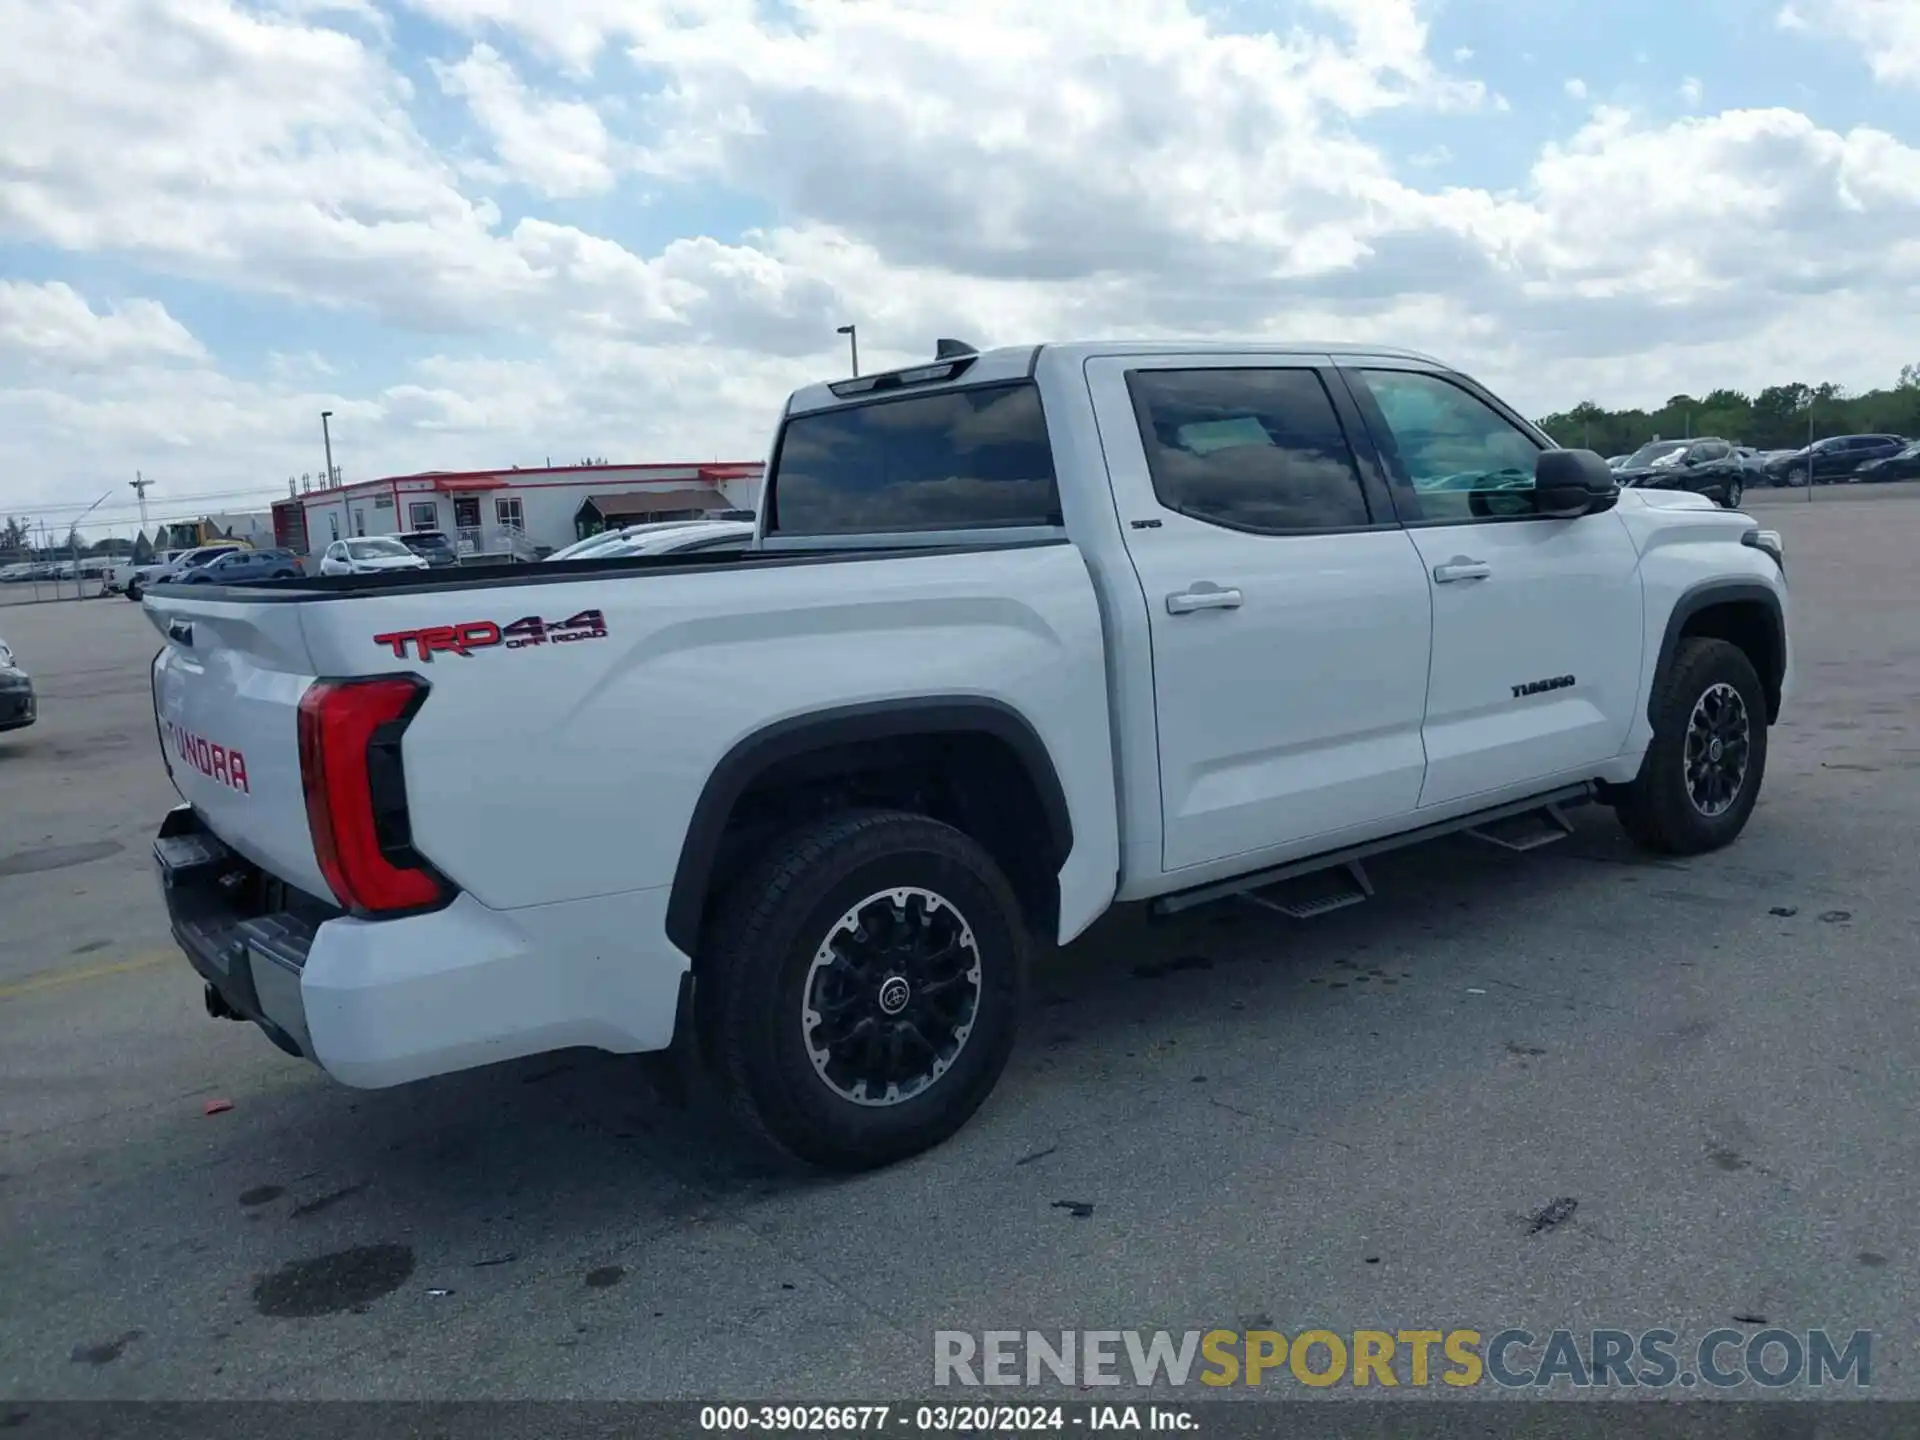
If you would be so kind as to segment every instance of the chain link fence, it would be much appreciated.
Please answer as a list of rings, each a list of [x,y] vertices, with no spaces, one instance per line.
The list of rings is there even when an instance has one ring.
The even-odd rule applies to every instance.
[[[134,547],[133,528],[124,536],[97,531],[84,539],[70,534],[66,539],[27,532],[14,523],[0,533],[0,606],[95,598],[107,593],[109,580],[116,566],[130,565]]]

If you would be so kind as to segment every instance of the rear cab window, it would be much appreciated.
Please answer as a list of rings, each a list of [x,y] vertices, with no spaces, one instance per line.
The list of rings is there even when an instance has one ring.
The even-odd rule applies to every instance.
[[[766,486],[765,532],[768,537],[797,538],[1054,527],[1062,523],[1054,460],[1037,387],[1030,379],[887,396],[793,416],[784,424]]]

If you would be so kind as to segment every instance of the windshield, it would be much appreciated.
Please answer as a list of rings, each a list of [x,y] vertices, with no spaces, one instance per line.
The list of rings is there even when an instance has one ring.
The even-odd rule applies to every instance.
[[[414,550],[438,550],[451,549],[450,544],[445,535],[435,532],[422,532],[402,537],[403,543]]]
[[[352,559],[373,559],[411,556],[412,552],[397,540],[383,538],[357,539],[347,542],[348,553]]]
[[[1684,449],[1689,442],[1683,441],[1658,441],[1647,444],[1633,453],[1625,463],[1625,467],[1630,468],[1644,467],[1659,459],[1672,455]]]

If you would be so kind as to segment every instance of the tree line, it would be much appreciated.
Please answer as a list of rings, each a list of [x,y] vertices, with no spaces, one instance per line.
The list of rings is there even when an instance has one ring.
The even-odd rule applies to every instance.
[[[1630,452],[1651,440],[1709,436],[1764,450],[1790,450],[1805,446],[1811,437],[1882,432],[1920,438],[1920,363],[1904,366],[1894,387],[1851,394],[1839,385],[1791,383],[1767,387],[1754,396],[1732,389],[1716,389],[1699,398],[1684,394],[1673,396],[1655,410],[1609,410],[1589,400],[1536,422],[1559,443],[1612,455]]]

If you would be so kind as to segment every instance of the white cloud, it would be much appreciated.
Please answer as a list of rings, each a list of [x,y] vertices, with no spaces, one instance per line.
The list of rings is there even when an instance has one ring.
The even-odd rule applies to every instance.
[[[446,93],[464,98],[494,149],[509,178],[533,187],[552,199],[606,192],[616,180],[610,158],[612,145],[600,114],[590,105],[578,101],[544,100],[530,94],[508,63],[491,46],[477,43],[465,59],[454,65],[435,64],[435,71]]]
[[[1803,0],[1800,5],[1788,4],[1775,17],[1780,28],[1805,34],[1834,35],[1859,47],[1876,78],[1885,83],[1920,85],[1920,5],[1911,0]]]
[[[37,284],[0,279],[0,366],[12,362],[81,369],[163,358],[199,360],[206,352],[192,334],[155,301],[139,298],[98,314],[83,296],[62,281]]]
[[[44,501],[99,470],[194,474],[202,485],[282,487],[286,473],[318,470],[316,412],[333,409],[339,461],[351,476],[576,456],[750,458],[762,453],[782,392],[845,364],[835,325],[857,320],[867,365],[908,361],[945,333],[987,344],[1092,334],[1307,334],[1414,344],[1460,360],[1528,409],[1801,373],[1870,385],[1915,357],[1899,305],[1920,283],[1920,153],[1890,132],[1833,129],[1788,108],[1702,113],[1668,124],[1603,104],[1499,183],[1451,184],[1495,130],[1509,149],[1527,120],[1431,50],[1419,0],[1307,0],[1297,26],[1264,36],[1216,29],[1184,0],[791,0],[774,20],[760,0],[412,0],[408,24],[382,26],[360,6],[289,0],[40,0],[0,11],[0,237],[226,291],[238,316],[260,292],[357,313],[349,329],[389,340],[376,377],[348,342],[330,348],[291,325],[262,365],[215,367],[157,304],[97,308],[52,286],[25,286],[38,323],[37,370],[0,395],[0,483]],[[745,236],[674,224],[673,202],[717,189],[774,218]],[[426,16],[440,55],[395,53]],[[648,244],[632,239],[642,179]],[[1396,160],[1377,135],[1418,136]],[[1834,337],[1831,356],[1806,348],[1808,333]]]
[[[1704,97],[1704,85],[1697,77],[1688,76],[1684,79],[1677,92],[1683,103],[1690,108],[1697,108],[1701,104]]]
[[[1571,98],[1578,100],[1584,100],[1588,98],[1589,90],[1585,81],[1577,77],[1571,77],[1564,82],[1564,91]]]

